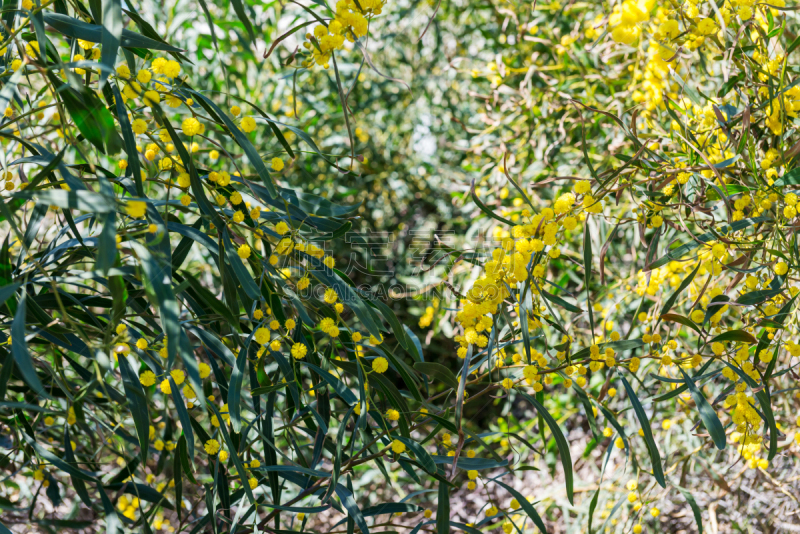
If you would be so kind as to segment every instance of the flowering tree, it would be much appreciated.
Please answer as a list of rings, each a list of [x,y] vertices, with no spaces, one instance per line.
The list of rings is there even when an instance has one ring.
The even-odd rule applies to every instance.
[[[210,58],[176,43],[129,5],[112,0],[92,3],[27,1],[4,7],[0,101],[5,190],[2,198],[0,424],[4,437],[3,529],[42,528],[215,532],[406,529],[416,532],[558,530],[574,520],[582,532],[616,528],[637,533],[664,520],[660,512],[675,494],[687,501],[698,531],[703,526],[698,487],[684,487],[697,459],[769,474],[795,462],[800,433],[788,431],[796,414],[795,271],[798,267],[795,122],[800,96],[789,58],[797,47],[793,14],[781,5],[618,2],[607,5],[433,5],[419,27],[421,41],[442,38],[450,92],[422,86],[432,106],[453,102],[445,143],[413,165],[376,154],[386,169],[411,170],[439,156],[462,174],[429,182],[452,199],[443,218],[467,232],[451,245],[434,240],[418,274],[425,284],[413,295],[429,301],[415,327],[405,324],[416,304],[376,297],[342,270],[345,235],[369,213],[360,202],[334,202],[310,172],[331,173],[333,185],[365,184],[372,169],[363,151],[371,118],[407,125],[404,106],[388,119],[379,112],[395,105],[358,93],[368,71],[392,95],[403,83],[385,73],[370,50],[371,26],[380,24],[384,39],[412,7],[360,0],[258,8],[233,0],[231,15],[201,1],[189,26],[207,22],[221,70],[236,71],[233,84],[207,78]],[[274,35],[263,47],[292,99],[266,105],[257,87],[239,83],[256,62],[257,31],[272,15]],[[548,458],[571,512],[559,512],[542,496],[518,489],[526,472],[540,470]],[[593,481],[577,471],[576,439],[596,465]],[[317,120],[319,138],[339,136],[341,150],[322,150],[308,131]],[[468,64],[464,42],[484,44],[490,58]],[[417,327],[453,338],[444,348],[419,340]],[[488,405],[506,410],[497,427],[476,417]],[[459,506],[460,491],[480,494],[480,509]],[[380,492],[371,494],[359,479],[378,479]],[[409,208],[423,203],[418,193],[401,201]],[[576,483],[593,483],[584,500]],[[444,31],[436,21],[459,22]]]

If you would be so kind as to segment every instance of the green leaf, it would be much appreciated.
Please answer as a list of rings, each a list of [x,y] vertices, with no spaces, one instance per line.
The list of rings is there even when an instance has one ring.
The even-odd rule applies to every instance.
[[[710,344],[716,342],[734,341],[752,344],[758,343],[757,342],[756,338],[749,333],[743,330],[731,330],[716,336],[707,342]]]
[[[340,380],[334,375],[307,361],[302,360],[297,363],[303,365],[311,369],[323,380],[327,383],[346,404],[351,405],[355,404],[358,400],[349,388]]]
[[[179,520],[182,519],[182,476],[182,465],[180,455],[176,453],[173,457],[173,477],[175,496],[175,503],[178,505],[176,510]]]
[[[756,305],[766,301],[784,292],[784,289],[781,284],[781,287],[773,288],[769,289],[752,291],[745,294],[738,298],[736,302],[741,305]]]
[[[594,322],[593,311],[591,303],[591,295],[590,286],[591,272],[593,260],[593,255],[591,237],[588,227],[584,227],[584,234],[583,246],[584,252],[584,283],[586,291],[591,332],[594,340]]]
[[[37,202],[55,206],[65,209],[72,209],[99,214],[107,213],[114,209],[113,200],[103,195],[89,191],[83,190],[73,190],[69,191],[63,190],[40,190],[42,191],[16,193],[15,196],[22,198],[34,198]]]
[[[506,224],[510,227],[515,226],[513,222],[498,215],[492,210],[485,205],[478,197],[475,190],[475,182],[473,178],[470,191],[473,201],[476,205],[482,212],[490,217]]]
[[[698,262],[696,268],[688,275],[684,278],[679,286],[673,294],[667,299],[662,307],[660,314],[661,317],[668,313],[682,292],[690,285],[701,266],[703,262]]]
[[[252,44],[255,45],[256,39],[254,30],[248,16],[245,12],[244,7],[241,0],[232,0],[232,4],[235,12],[237,16],[242,23],[244,25],[249,37]]]
[[[700,509],[694,498],[688,490],[676,485],[672,485],[682,494],[689,504],[692,510],[695,520],[697,527],[698,534],[703,534],[702,518],[702,514]]]
[[[423,446],[413,439],[400,436],[394,438],[404,443],[409,450],[414,453],[416,458],[424,470],[430,474],[436,473],[436,464],[430,454],[425,450]]]
[[[593,516],[596,509],[597,504],[600,492],[600,487],[594,493],[593,497],[590,503],[588,514],[589,515],[588,520],[588,534],[593,534],[592,524],[593,520]]]
[[[529,395],[520,391],[519,394],[529,402],[536,410],[539,415],[544,419],[551,431],[558,447],[559,454],[564,471],[567,496],[570,503],[573,503],[573,471],[569,445],[556,421],[543,405]]]
[[[370,517],[387,514],[402,513],[413,513],[423,511],[422,506],[406,503],[390,503],[383,503],[363,509],[361,514],[365,517]]]
[[[436,378],[448,386],[454,389],[458,389],[459,385],[458,379],[456,377],[450,369],[440,364],[431,362],[418,362],[414,364],[414,369],[432,378]]]
[[[624,376],[619,376],[631,402],[638,419],[639,419],[643,432],[646,445],[648,449],[653,467],[653,474],[659,484],[664,488],[667,487],[662,468],[660,455],[657,447],[654,441],[649,421],[639,400],[629,383]]]
[[[453,433],[458,433],[458,430],[454,423],[445,417],[440,416],[432,413],[427,413],[424,417],[432,419],[439,425],[443,427]]]
[[[98,250],[97,259],[95,265],[96,269],[107,276],[110,269],[114,266],[118,253],[116,238],[116,214],[114,210],[97,217],[102,220],[103,226],[98,237]]]
[[[95,474],[80,469],[63,460],[57,456],[43,448],[36,440],[23,431],[20,434],[27,443],[35,450],[38,455],[59,469],[72,476],[82,480],[92,482],[96,480]]]
[[[17,290],[21,285],[19,282],[16,282],[5,286],[0,287],[0,305],[4,304]]]
[[[507,466],[509,462],[505,460],[499,462],[495,460],[484,458],[470,458],[460,455],[458,461],[457,468],[467,470],[479,470],[494,469]],[[454,456],[432,455],[433,460],[437,465],[440,464],[453,465]]]
[[[212,352],[226,364],[232,368],[235,366],[236,358],[230,350],[214,335],[198,327],[190,329],[210,350]]]
[[[48,72],[51,81],[56,88],[67,110],[81,134],[104,154],[110,155],[118,151],[118,147],[122,145],[117,133],[113,117],[104,104],[93,92],[85,88],[79,92],[72,87],[61,82],[52,72]]]
[[[192,473],[192,463],[188,455],[186,440],[185,435],[181,435],[178,441],[177,451],[177,455],[180,459],[181,464],[184,472],[193,484],[198,484]],[[177,498],[175,502],[179,502]]]
[[[103,10],[101,40],[101,63],[106,66],[108,70],[100,69],[100,87],[102,88],[110,72],[114,71],[118,51],[124,26],[122,16],[121,0],[102,0]]]
[[[137,242],[130,242],[131,247],[139,258],[144,275],[145,288],[153,295],[160,312],[162,327],[167,338],[167,349],[168,355],[167,366],[171,368],[177,355],[180,336],[180,327],[178,321],[178,306],[171,285],[171,271],[168,265],[160,265],[145,246]],[[194,456],[193,444],[190,439],[189,447],[190,455]]]
[[[771,320],[776,327],[782,327],[785,321],[788,317],[794,306],[797,296],[797,295],[784,304],[777,314],[772,317]],[[755,350],[756,355],[760,354],[762,350],[766,349],[770,344],[771,342],[768,331],[762,330],[758,344]],[[764,382],[767,382],[772,375],[776,364],[777,364],[777,357],[775,356],[769,363],[764,374]]]
[[[436,526],[436,534],[449,534],[450,530],[450,502],[449,485],[440,481],[438,487],[437,509]]]
[[[127,113],[128,113],[116,83],[110,83],[110,88],[114,97],[116,112],[123,138],[125,150],[127,156],[128,167],[125,173],[130,175],[134,181],[136,188],[138,197],[145,197],[141,173],[139,154],[136,147],[136,142],[135,135],[132,130],[132,126]]]
[[[418,389],[418,382],[413,369],[405,362],[403,358],[396,356],[392,351],[386,350],[381,346],[376,346],[374,350],[388,359],[391,367],[399,373],[407,387],[410,394],[419,402],[425,402]]]
[[[678,314],[668,313],[660,316],[660,319],[665,321],[674,322],[684,325],[698,333],[702,330],[692,321],[688,318],[684,316]]]
[[[341,473],[342,459],[342,454],[345,443],[345,433],[347,429],[348,423],[354,413],[356,404],[354,404],[349,409],[342,420],[337,433],[336,446],[330,485],[328,491],[322,501],[323,502],[327,502],[331,496],[335,488],[338,487],[338,480]]]
[[[704,425],[709,432],[716,447],[720,450],[724,450],[726,446],[726,436],[724,428],[717,414],[714,409],[708,402],[691,377],[688,376],[683,369],[679,367],[684,379],[684,381],[689,390],[691,395],[697,406]]]
[[[369,534],[369,529],[364,517],[354,499],[352,491],[348,489],[340,484],[336,484],[335,491],[340,500],[347,511],[349,518],[352,519],[361,531],[361,534]]]
[[[172,376],[168,374],[168,379],[170,382],[172,399],[177,411],[183,432],[186,437],[188,452],[190,458],[194,458],[194,435],[192,425],[192,420],[185,405],[179,389]],[[201,392],[196,392],[197,395],[201,395]]]
[[[314,477],[325,478],[331,477],[330,473],[313,469],[305,468],[300,466],[286,465],[273,465],[271,466],[264,466],[253,469],[258,471],[273,472],[290,472],[304,474]]]
[[[222,233],[225,246],[225,254],[232,267],[238,281],[248,297],[254,300],[258,300],[262,297],[258,287],[254,281],[253,276],[249,273],[232,242],[227,228],[224,228]]]
[[[375,299],[370,301],[373,305],[377,307],[381,314],[391,327],[396,339],[400,345],[404,349],[408,351],[409,347],[407,336],[406,336],[402,325],[391,308],[384,303],[379,299]]]
[[[264,386],[253,389],[250,391],[251,396],[255,397],[263,395],[282,389],[288,386],[286,382],[273,385],[269,386]]]
[[[584,408],[589,423],[590,429],[595,439],[599,441],[601,439],[593,409],[592,410],[592,405],[588,396],[584,389],[578,386],[577,383],[573,383],[572,388],[575,392]]]
[[[84,481],[79,478],[73,476],[71,479],[71,483],[80,499],[88,508],[93,509],[93,502],[88,493]],[[65,454],[65,461],[70,465],[78,465],[71,445],[72,441],[70,436],[69,425],[65,425],[63,442]]]
[[[547,531],[542,519],[536,511],[532,504],[519,492],[510,486],[502,482],[496,478],[491,479],[494,483],[506,489],[519,503],[522,508],[540,531],[544,533]]]
[[[252,106],[263,116],[255,118],[257,122],[265,122],[269,125],[281,144],[291,156],[293,153],[290,146],[285,142],[285,138],[278,128],[280,126],[286,128],[295,134],[298,138],[303,140],[313,151],[325,161],[335,167],[338,167],[335,162],[328,158],[327,154],[321,151],[312,138],[306,131],[291,125],[282,123],[271,118],[256,106]]]
[[[24,73],[24,69],[19,69],[11,75],[11,77],[5,82],[0,90],[0,109],[4,110],[9,107],[10,104],[14,99],[17,93],[17,86]]]
[[[265,506],[263,507],[296,513],[316,513],[323,512],[331,508],[329,505],[323,506],[292,506],[280,505],[268,503],[259,503],[259,506]]]
[[[773,186],[776,190],[784,187],[788,185],[800,185],[800,167],[787,171],[783,176],[778,178],[774,183]]]
[[[557,296],[550,293],[543,289],[542,288],[541,293],[543,297],[554,304],[558,305],[571,312],[576,313],[583,313],[583,310],[576,306]]]
[[[106,534],[115,534],[118,532],[124,532],[121,521],[113,505],[103,489],[102,485],[98,481],[97,489],[100,494],[105,516],[106,530]]]
[[[236,468],[240,481],[250,503],[254,504],[255,500],[248,481],[247,473],[243,466],[242,460],[239,454],[230,454]],[[228,450],[232,453],[238,450],[236,443],[232,439],[230,434],[227,429],[227,425],[223,423],[223,419],[219,411],[213,402],[206,400],[206,405],[213,413],[221,423],[219,429],[222,434],[224,442],[228,445]]]
[[[158,34],[158,32],[137,13],[133,10],[123,9],[124,13],[133,20],[141,32],[141,34],[169,48],[174,48]],[[177,51],[172,51],[166,50],[178,60],[188,64],[192,64],[192,62],[189,58]],[[131,70],[133,74],[134,70],[132,65]],[[130,38],[131,34],[126,34]],[[124,51],[131,55],[130,52]],[[132,63],[132,60],[127,63]],[[135,39],[133,42],[137,42]]]
[[[12,345],[11,349],[14,360],[23,378],[34,393],[44,398],[51,399],[50,395],[45,391],[36,371],[30,354],[28,349],[25,335],[26,325],[26,304],[27,294],[24,290],[18,303],[18,307],[13,320],[11,328]]]
[[[95,43],[102,43],[103,26],[87,23],[81,20],[56,13],[47,12],[43,15],[45,23],[63,35]],[[128,48],[141,48],[171,52],[183,52],[179,48],[148,38],[127,29],[123,29],[120,38],[120,46]]]
[[[147,462],[149,442],[149,414],[146,395],[138,378],[134,372],[125,354],[119,354],[118,360],[126,396],[128,400],[139,440],[140,448],[140,452],[143,464]]]
[[[280,197],[308,214],[323,217],[340,218],[355,215],[363,203],[348,205],[338,205],[325,198],[298,190],[283,188],[279,188]]]
[[[227,399],[228,403],[231,427],[236,434],[241,433],[241,391],[243,383],[243,379],[246,372],[247,361],[247,357],[251,342],[255,333],[255,328],[246,339],[244,343],[240,348],[239,353],[231,373]]]
[[[49,206],[41,204],[37,204],[31,212],[31,215],[24,235],[23,242],[26,249],[28,249],[33,242],[41,226],[41,224],[48,212]]]

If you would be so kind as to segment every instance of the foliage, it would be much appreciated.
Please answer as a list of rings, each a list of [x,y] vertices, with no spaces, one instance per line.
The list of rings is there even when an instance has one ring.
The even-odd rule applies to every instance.
[[[780,479],[798,455],[796,315],[797,143],[796,16],[779,1],[768,6],[742,0],[722,4],[637,2],[521,4],[511,2],[387,3],[359,0],[301,5],[187,2],[138,8],[115,1],[23,2],[5,5],[0,100],[5,188],[2,200],[0,423],[4,437],[2,506],[7,527],[207,532],[298,531],[486,531],[559,530],[640,532],[645,528],[678,529],[661,511],[685,501],[696,530],[703,529],[704,474],[737,464]],[[532,471],[539,480],[557,479],[558,491],[518,490]],[[465,492],[478,495],[479,507],[463,505]],[[389,256],[391,268],[376,268],[371,260]]]

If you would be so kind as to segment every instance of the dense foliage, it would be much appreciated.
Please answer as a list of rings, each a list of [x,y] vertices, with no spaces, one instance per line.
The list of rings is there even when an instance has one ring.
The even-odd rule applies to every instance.
[[[205,532],[482,532],[563,531],[586,532],[700,531],[720,521],[710,489],[760,482],[788,499],[774,518],[728,509],[723,528],[768,530],[798,520],[797,479],[800,451],[797,324],[798,216],[800,79],[798,17],[780,1],[568,3],[320,1],[316,2],[125,4],[117,0],[3,2],[0,89],[3,197],[0,203],[0,447],[0,531],[55,530]]]

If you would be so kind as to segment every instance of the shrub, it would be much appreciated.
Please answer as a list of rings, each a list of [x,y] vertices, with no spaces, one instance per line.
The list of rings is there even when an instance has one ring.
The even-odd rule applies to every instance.
[[[798,45],[787,39],[793,20],[778,5],[664,6],[630,0],[607,7],[549,4],[528,13],[526,6],[444,6],[441,17],[460,23],[434,33],[482,45],[491,58],[451,85],[447,98],[467,111],[461,130],[433,129],[472,155],[455,155],[452,146],[397,162],[372,144],[383,178],[435,160],[458,170],[455,187],[444,176],[403,178],[404,193],[344,204],[307,176],[320,171],[333,186],[365,190],[371,165],[355,147],[371,139],[355,121],[379,120],[408,134],[421,118],[404,114],[404,100],[376,104],[371,92],[352,94],[365,68],[383,81],[376,94],[400,84],[382,73],[367,52],[369,28],[386,15],[383,3],[345,0],[299,11],[314,18],[275,36],[266,56],[294,38],[303,44],[272,68],[292,69],[292,125],[280,122],[260,108],[258,91],[241,83],[238,94],[194,71],[189,57],[137,14],[114,2],[41,5],[24,0],[20,10],[6,10],[2,86],[4,166],[0,298],[4,323],[0,375],[0,417],[5,435],[4,523],[56,527],[219,532],[395,529],[480,532],[500,527],[505,533],[575,521],[583,531],[616,527],[641,533],[643,524],[677,521],[660,513],[675,494],[686,499],[700,530],[702,489],[690,475],[714,462],[768,472],[774,459],[796,452],[794,368],[800,349],[795,342],[796,196],[796,71],[788,59]],[[426,346],[405,322],[417,304],[378,298],[344,272],[345,235],[381,204],[396,210],[420,207],[420,191],[449,194],[450,204],[425,199],[425,222],[468,230],[457,242],[429,247],[414,295],[430,301],[417,325],[436,329]],[[549,468],[573,509],[557,512],[551,499],[517,490],[526,471]],[[213,45],[241,82],[255,57],[214,34]],[[325,111],[315,134],[340,138],[344,151],[321,150],[308,132],[319,116],[297,112],[304,97]],[[253,9],[234,0],[235,19],[223,22],[257,45]],[[576,443],[595,467],[589,480],[576,469]],[[460,505],[460,487],[481,494],[479,510]],[[443,90],[427,88],[424,96],[443,114]],[[402,22],[406,12],[397,5],[382,31]],[[584,500],[575,494],[582,481],[597,485]],[[369,220],[366,228],[395,230],[393,222]],[[409,46],[401,39],[384,50],[387,58]],[[202,3],[212,33],[218,25]],[[359,479],[377,481],[374,493]]]

